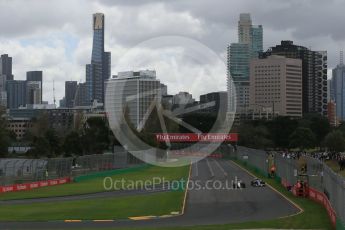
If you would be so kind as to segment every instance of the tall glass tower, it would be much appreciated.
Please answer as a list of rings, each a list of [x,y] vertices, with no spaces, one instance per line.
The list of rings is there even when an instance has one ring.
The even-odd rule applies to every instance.
[[[330,88],[331,94],[330,96],[332,101],[334,101],[336,105],[336,114],[337,118],[343,121],[345,120],[345,66],[343,62],[343,55],[341,51],[340,58],[340,62],[332,71],[332,76]]]
[[[104,52],[104,14],[100,13],[94,13],[93,16],[93,42],[91,60],[91,64],[86,64],[86,76],[87,96],[87,100],[91,104],[95,99],[97,102],[104,103],[105,86],[105,81],[110,78],[111,73],[110,69],[111,63],[111,56],[110,52]]]
[[[227,57],[228,77],[232,79],[234,83],[236,90],[236,103],[238,110],[244,109],[249,106],[249,67],[250,59],[259,57],[259,52],[263,52],[263,29],[262,25],[252,25],[252,21],[249,13],[241,13],[240,18],[238,22],[238,42],[230,44],[227,49]]]
[[[262,25],[253,25],[251,29],[251,36],[252,54],[255,58],[258,57],[258,53],[263,52],[263,29]]]
[[[250,44],[252,39],[251,40],[251,35],[252,23],[251,18],[249,13],[241,13],[240,15],[240,19],[238,22],[238,42],[241,43]]]

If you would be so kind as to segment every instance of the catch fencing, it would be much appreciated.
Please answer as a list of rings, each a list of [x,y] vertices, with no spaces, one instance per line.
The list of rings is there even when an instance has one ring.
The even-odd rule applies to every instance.
[[[268,176],[271,165],[275,166],[276,179],[286,187],[291,188],[296,184],[298,179],[303,178],[303,179],[307,178],[307,182],[313,191],[317,192],[321,195],[315,197],[320,199],[325,195],[337,217],[336,224],[337,229],[345,229],[345,178],[333,171],[326,163],[321,161],[318,159],[308,156],[303,156],[299,157],[286,155],[284,156],[280,153],[267,153],[266,151],[248,148],[239,146],[241,147],[237,147],[237,152],[232,156],[256,171]],[[330,209],[326,211],[330,213]],[[324,205],[327,202],[323,201]]]
[[[281,183],[286,187],[291,187],[296,184],[297,180],[297,171],[298,167],[297,163],[294,159],[285,157],[279,154],[274,154],[274,163],[276,167],[276,173],[278,180],[281,180]]]
[[[0,159],[0,186],[15,184],[19,184],[38,181],[57,179],[57,178],[72,177],[83,175],[94,172],[130,167],[142,162],[132,157],[125,151],[121,151],[113,154],[103,154],[87,155],[78,157],[37,159],[24,159],[6,158]]]
[[[236,151],[234,153],[236,158],[253,169],[253,170],[258,172],[265,176],[269,175],[268,174],[269,168],[269,160],[270,156],[269,155],[266,151],[248,148],[240,146],[238,146]]]
[[[306,156],[305,158],[307,162],[307,173],[311,175],[309,181],[312,187],[325,194],[329,201],[336,214],[338,219],[341,220],[344,230],[345,218],[345,178],[341,176],[335,172],[325,163],[317,159],[310,157]],[[341,223],[337,223],[337,227],[341,225]]]

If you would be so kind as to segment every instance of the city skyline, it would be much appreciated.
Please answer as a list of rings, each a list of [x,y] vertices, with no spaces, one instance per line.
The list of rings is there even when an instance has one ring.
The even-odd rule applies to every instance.
[[[237,27],[238,15],[243,12],[251,13],[252,19],[257,24],[263,25],[265,31],[264,36],[264,50],[270,47],[279,44],[281,40],[292,40],[297,44],[310,47],[314,50],[328,50],[328,72],[339,63],[339,52],[344,46],[344,37],[339,31],[340,27],[336,23],[330,24],[330,21],[341,21],[342,16],[334,11],[333,15],[328,15],[329,19],[320,22],[321,19],[313,18],[315,22],[311,19],[305,17],[323,10],[328,13],[330,9],[341,9],[344,4],[339,1],[333,1],[334,4],[326,4],[321,1],[314,2],[312,9],[308,2],[302,3],[294,1],[287,3],[280,1],[257,3],[253,1],[234,2],[228,1],[210,5],[206,1],[199,4],[192,0],[185,3],[164,3],[156,1],[146,1],[135,4],[118,1],[114,4],[107,1],[93,1],[78,9],[77,13],[68,13],[69,9],[63,8],[64,2],[53,2],[49,4],[33,1],[29,4],[33,6],[28,7],[22,2],[12,1],[14,2],[0,2],[6,11],[2,12],[2,17],[15,15],[15,20],[6,21],[6,25],[0,38],[0,52],[9,54],[13,59],[13,73],[16,80],[25,80],[25,71],[36,70],[43,70],[44,79],[43,100],[47,100],[52,104],[52,83],[55,79],[56,95],[56,100],[62,99],[64,92],[64,82],[70,80],[84,82],[85,72],[85,64],[90,63],[92,44],[91,15],[96,12],[102,12],[108,18],[105,33],[105,49],[112,52],[112,67],[113,67],[126,50],[142,41],[156,36],[176,34],[199,40],[218,54],[225,61],[226,46],[232,42],[237,42]],[[45,8],[52,4],[55,10],[52,14],[42,14]],[[159,12],[159,22],[150,17],[150,12]],[[29,28],[22,28],[18,21],[29,21]],[[209,7],[217,11],[218,16],[208,12],[201,14]],[[175,89],[169,86],[169,93],[173,94],[186,89]],[[29,13],[33,10],[45,20],[35,20],[35,13]],[[157,72],[158,77],[165,83],[164,73]],[[10,10],[13,8],[23,9],[21,13]],[[294,10],[295,18],[291,17],[288,10]],[[309,13],[305,16],[301,13],[307,8]],[[279,12],[280,20],[272,20]],[[120,71],[113,68],[112,75]],[[297,19],[305,22],[301,26]],[[265,5],[266,9],[259,5]],[[338,20],[332,20],[335,16]],[[77,4],[76,0],[72,5]],[[281,24],[280,28],[277,21]]]

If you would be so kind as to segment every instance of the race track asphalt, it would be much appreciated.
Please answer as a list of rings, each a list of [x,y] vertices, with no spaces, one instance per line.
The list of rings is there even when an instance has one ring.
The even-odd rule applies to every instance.
[[[122,227],[139,227],[184,226],[220,224],[273,219],[290,215],[300,212],[300,210],[278,193],[273,190],[269,187],[264,187],[258,188],[250,186],[250,181],[254,178],[234,163],[228,160],[207,158],[192,165],[191,177],[189,185],[198,184],[199,188],[189,189],[186,204],[184,215],[166,218],[161,218],[146,220],[116,220],[109,222],[101,222],[87,221],[67,223],[62,221],[36,222],[0,222],[0,229],[60,229],[83,228]],[[231,189],[232,183],[236,178],[246,183],[246,188],[242,189]],[[206,184],[210,188],[214,182],[217,189],[206,188]],[[112,197],[117,196],[113,192]],[[139,194],[144,194],[141,190]],[[134,191],[133,194],[126,195],[136,195]],[[120,196],[125,194],[119,193]],[[162,192],[161,190],[156,192]]]

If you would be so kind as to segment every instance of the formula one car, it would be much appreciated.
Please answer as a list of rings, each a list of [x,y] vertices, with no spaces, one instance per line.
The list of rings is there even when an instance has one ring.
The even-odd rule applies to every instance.
[[[265,182],[263,180],[256,178],[255,179],[251,181],[251,186],[256,187],[262,187],[266,186]]]
[[[236,180],[232,182],[232,185],[234,189],[239,189],[247,187],[246,186],[244,182],[240,180]]]

